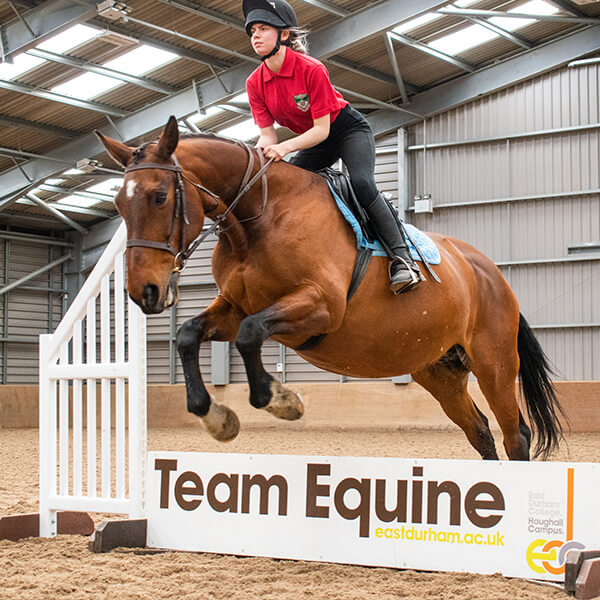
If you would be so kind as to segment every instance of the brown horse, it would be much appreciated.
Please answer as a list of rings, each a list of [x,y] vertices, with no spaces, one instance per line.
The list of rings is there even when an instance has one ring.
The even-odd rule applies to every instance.
[[[177,301],[177,272],[188,248],[201,232],[206,215],[220,224],[221,234],[213,254],[212,269],[220,293],[208,308],[180,328],[177,343],[185,374],[188,410],[201,418],[213,437],[223,441],[234,438],[240,429],[237,417],[230,409],[213,401],[202,380],[198,364],[199,346],[203,341],[234,341],[244,361],[250,389],[250,404],[285,419],[298,419],[304,414],[301,399],[266,372],[261,361],[261,347],[268,337],[294,349],[315,335],[328,334],[318,346],[297,352],[310,363],[333,372],[353,377],[380,378],[408,373],[438,400],[446,414],[463,430],[473,447],[486,459],[498,458],[487,420],[474,403],[467,389],[469,372],[473,372],[501,428],[508,458],[528,460],[532,434],[518,406],[515,383],[518,373],[531,427],[537,435],[536,455],[546,456],[557,444],[562,433],[558,415],[561,411],[549,379],[549,366],[541,348],[520,312],[515,296],[494,263],[468,244],[442,235],[430,234],[443,257],[436,269],[442,284],[427,279],[412,292],[395,296],[387,288],[388,259],[374,257],[356,294],[347,304],[346,297],[356,255],[356,244],[352,231],[335,206],[325,181],[318,175],[281,162],[271,164],[262,181],[259,173],[260,152],[237,142],[208,135],[179,136],[176,120],[171,116],[158,141],[135,149],[97,133],[111,157],[126,168],[125,182],[115,201],[128,229],[127,284],[130,296],[147,314],[160,312]],[[241,185],[254,173],[258,181],[232,205]]]

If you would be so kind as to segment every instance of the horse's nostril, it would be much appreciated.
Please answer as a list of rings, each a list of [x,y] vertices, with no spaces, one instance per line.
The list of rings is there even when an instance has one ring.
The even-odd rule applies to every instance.
[[[142,301],[143,305],[147,308],[153,308],[157,305],[159,296],[159,290],[157,285],[151,284],[146,284],[143,289],[142,294]]]

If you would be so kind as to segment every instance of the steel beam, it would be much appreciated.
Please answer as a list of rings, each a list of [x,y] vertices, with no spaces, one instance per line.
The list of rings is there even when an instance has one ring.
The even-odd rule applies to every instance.
[[[386,0],[356,12],[332,25],[320,29],[311,34],[310,39],[311,54],[321,59],[325,58],[335,53],[350,45],[379,34],[392,28],[400,23],[440,8],[448,3],[435,0]]]
[[[4,295],[11,290],[36,277],[44,273],[49,271],[58,266],[71,259],[71,254],[67,254],[23,277],[7,285],[0,289],[0,295]]]
[[[303,0],[304,3],[320,8],[325,11],[340,17],[346,17],[353,13],[327,0]]]
[[[112,217],[114,213],[104,210],[96,209],[88,207],[83,207],[53,202],[51,204],[47,204],[62,213],[71,213],[97,217],[102,218]],[[21,198],[18,202],[18,204],[31,205],[38,205],[35,202],[27,198]]]
[[[114,202],[114,196],[97,192],[91,192],[86,190],[72,189],[42,183],[39,187],[42,191],[47,191],[64,196],[68,196],[72,195],[91,199],[104,202]]]
[[[22,8],[29,9],[33,9],[40,3],[35,0],[12,0],[12,4],[13,4]]]
[[[0,231],[0,239],[5,239],[17,241],[22,241],[28,243],[36,243],[50,246],[67,247],[74,247],[73,243],[66,240],[56,238],[49,236],[34,234],[28,234],[19,232],[5,231]]]
[[[157,0],[160,2],[174,7],[186,12],[202,17],[238,30],[245,31],[244,21],[215,10],[198,6],[189,0]]]
[[[441,8],[435,12],[442,14],[456,16],[468,16],[488,18],[494,17],[517,18],[521,18],[539,21],[547,21],[560,22],[579,23],[589,25],[596,25],[600,24],[600,18],[585,16],[586,17],[572,16],[535,14],[516,12],[506,12],[490,10],[466,9],[451,7],[453,8]]]
[[[4,61],[11,61],[15,56],[70,27],[88,20],[97,14],[95,0],[78,0],[74,2],[67,0],[50,0],[28,11],[23,16],[27,24],[25,24],[19,19],[0,27],[0,36],[4,41]],[[36,35],[31,35],[30,28]]]
[[[385,109],[406,113],[421,120],[423,117],[419,114],[402,106],[398,106],[390,103],[384,102],[366,95],[359,93],[355,91],[335,86],[340,91],[349,96],[355,97]]]
[[[106,104],[80,99],[73,97],[9,80],[0,79],[0,89],[5,89],[17,92],[25,95],[29,95],[64,104],[100,113],[118,117],[123,117],[131,113]]]
[[[390,31],[387,35],[392,39],[403,44],[414,48],[420,51],[451,64],[467,72],[473,72],[476,67],[451,55],[447,54],[413,38]]]
[[[27,54],[50,61],[55,62],[98,74],[124,82],[131,83],[141,87],[165,94],[171,94],[176,93],[179,89],[168,84],[145,77],[136,76],[123,72],[108,68],[102,65],[94,63],[70,56],[33,48],[27,51]]]
[[[408,98],[402,76],[399,67],[396,55],[393,46],[393,44],[388,33],[384,34],[384,41],[392,67],[396,81],[396,85],[400,93],[404,104],[408,104]]]
[[[37,132],[67,139],[73,139],[80,135],[78,132],[58,127],[35,122],[6,115],[0,114],[0,124],[18,128],[29,129]]]
[[[72,161],[61,160],[58,158],[54,159],[50,159],[43,155],[35,153],[14,149],[12,148],[0,147],[0,155],[13,156],[19,158],[28,158],[44,160],[60,161],[64,164],[69,165],[75,165]],[[65,168],[63,166],[63,171]]]
[[[331,26],[321,29],[312,46],[314,56],[321,58],[366,37],[378,34],[401,22],[442,6],[447,2],[435,2],[431,0],[386,0],[350,16]],[[115,122],[124,140],[131,140],[163,127],[166,121],[166,115],[174,115],[178,118],[184,118],[198,110],[198,98],[192,87],[155,103]],[[104,150],[94,135],[88,134],[47,153],[44,160],[33,160],[26,163],[27,171],[32,179],[39,180],[50,176],[61,168],[61,161],[67,160],[72,164],[83,157],[93,157]],[[246,79],[254,69],[254,65],[242,64],[219,75],[231,94],[224,93],[221,83],[215,77],[196,86],[202,92],[203,106],[226,102],[245,89]],[[0,173],[0,195],[9,196],[24,187],[23,177],[17,168]],[[387,127],[387,123],[393,121],[394,125],[383,130],[396,129],[405,122],[415,121],[413,116],[400,115],[395,109],[378,111],[374,122],[377,127]],[[567,61],[592,51],[598,44],[587,38],[584,31],[583,38],[573,37],[575,41],[582,39],[581,49],[576,53],[572,46],[565,53]],[[520,79],[519,72],[512,71],[513,80]],[[431,93],[439,98],[443,95],[436,89]],[[424,112],[414,107],[411,101],[411,109],[418,113]],[[562,55],[556,59],[555,65],[562,63]],[[107,128],[107,135],[112,133]]]
[[[339,56],[332,56],[323,60],[327,63],[371,79],[375,81],[396,87],[396,80],[388,75],[380,71],[367,67],[365,67],[355,62]]]
[[[237,59],[243,61],[252,63],[256,65],[262,64],[260,60],[254,57],[249,56],[211,43],[161,26],[129,16],[128,15],[127,21],[141,25],[162,33],[167,34],[204,47]]]
[[[581,17],[585,17],[589,16],[571,2],[568,0],[545,0],[561,9],[572,14],[573,15]]]
[[[468,21],[481,26],[489,30],[519,46],[526,49],[530,49],[535,45],[522,37],[516,34],[496,25],[485,19],[480,17],[465,17]]]
[[[97,18],[90,20],[88,23],[97,27],[105,31],[126,39],[160,49],[175,53],[181,57],[206,65],[221,69],[231,68],[234,64],[227,61],[210,55],[159,39],[150,35],[140,33],[131,31],[121,24],[111,23],[110,24]]]
[[[84,227],[80,225],[72,219],[65,215],[55,207],[48,204],[36,196],[33,192],[26,193],[26,198],[32,201],[44,210],[56,218],[82,234],[86,234],[88,230]]]
[[[431,116],[465,103],[476,98],[496,91],[563,65],[579,57],[600,49],[600,26],[582,30],[566,36],[556,41],[546,43],[514,57],[435,87],[411,98],[411,109],[426,116]],[[401,115],[396,111],[384,110],[371,114],[368,118],[376,136],[417,121],[406,115]]]

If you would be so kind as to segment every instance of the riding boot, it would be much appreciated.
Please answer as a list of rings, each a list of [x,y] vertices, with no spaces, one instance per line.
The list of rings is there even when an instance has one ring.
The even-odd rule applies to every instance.
[[[399,220],[394,209],[385,199],[380,192],[375,199],[366,209],[368,215],[375,228],[377,236],[392,258],[389,269],[390,277],[389,289],[396,294],[410,290],[424,279],[418,266],[412,258]]]

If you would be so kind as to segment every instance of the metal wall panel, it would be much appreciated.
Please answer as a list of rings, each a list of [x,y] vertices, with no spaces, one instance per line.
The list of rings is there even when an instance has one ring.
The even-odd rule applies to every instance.
[[[49,288],[61,290],[63,278],[61,265],[43,273],[4,294],[0,298],[0,315],[2,326],[2,343],[0,343],[0,381],[9,384],[29,384],[38,382],[38,336],[53,330],[61,319],[63,312],[62,293],[44,291]],[[64,249],[50,247],[45,244],[11,240],[0,240],[0,261],[2,277],[2,287],[16,281],[45,266],[62,255]]]
[[[600,312],[596,307],[600,291],[600,252],[590,255],[582,262],[569,255],[569,246],[600,241],[600,178],[599,157],[600,137],[599,66],[591,66],[557,70],[428,119],[427,123],[414,126],[409,133],[410,146],[411,197],[430,193],[434,213],[412,213],[412,221],[422,229],[439,232],[467,241],[498,263],[516,294],[522,311],[535,330],[563,379],[600,379]]]

